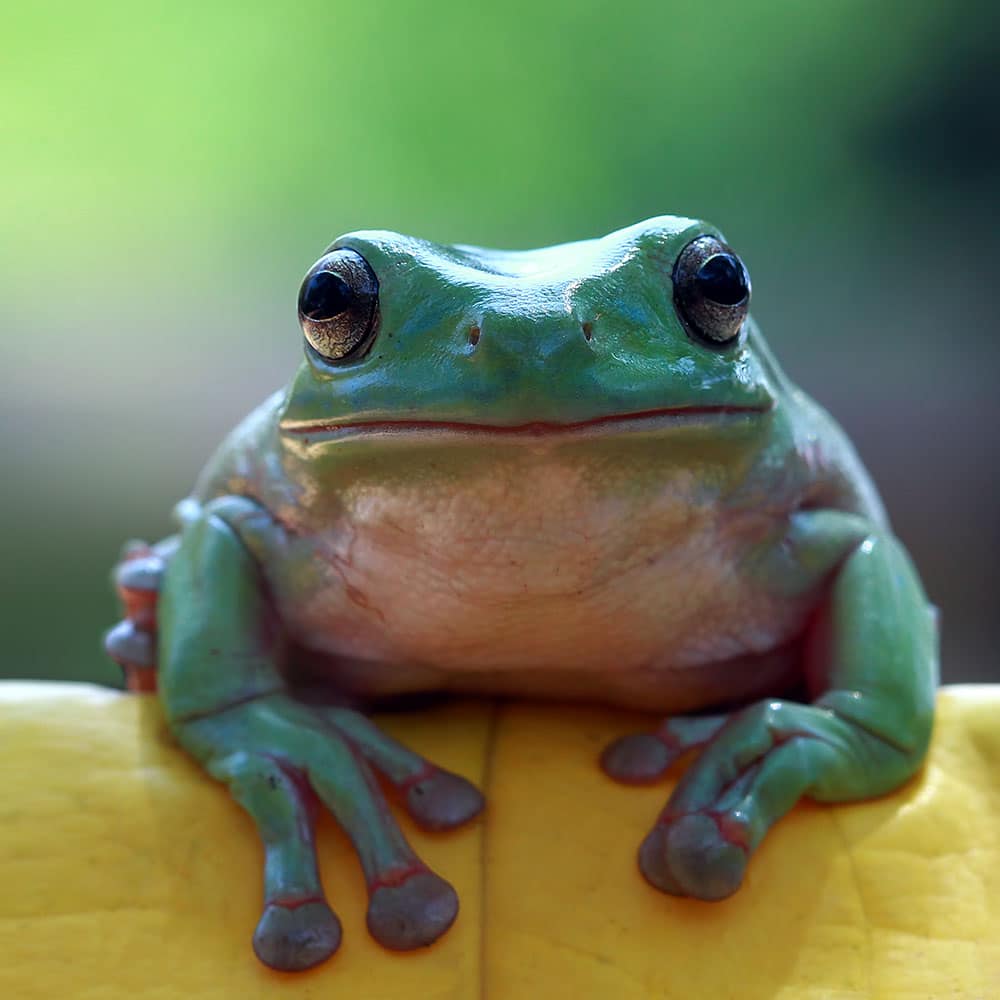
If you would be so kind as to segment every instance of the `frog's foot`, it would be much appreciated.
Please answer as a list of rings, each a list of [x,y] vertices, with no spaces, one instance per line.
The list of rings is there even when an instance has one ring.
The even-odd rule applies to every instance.
[[[140,541],[128,542],[123,550],[121,560],[114,570],[113,579],[125,617],[104,635],[104,645],[107,653],[122,669],[127,689],[134,692],[156,690],[156,658],[157,602],[161,579],[176,539],[171,538],[153,548]]]
[[[385,735],[359,713],[344,709],[312,709],[283,694],[273,694],[173,726],[182,743],[205,763],[211,774],[228,784],[234,796],[253,817],[265,846],[265,908],[253,938],[256,954],[266,965],[288,971],[306,969],[332,955],[340,943],[340,923],[326,902],[320,885],[313,835],[315,797],[328,807],[354,844],[368,885],[367,926],[373,937],[388,949],[409,950],[429,945],[448,929],[458,913],[458,899],[453,887],[419,860],[394,820],[374,774],[373,766],[401,793],[411,815],[424,827],[442,830],[470,819],[482,809],[483,797],[466,779],[439,769]]]
[[[741,884],[749,857],[769,828],[805,794],[822,801],[852,800],[884,793],[904,781],[919,764],[921,754],[898,745],[850,718],[818,704],[809,706],[786,701],[764,701],[731,716],[668,720],[654,735],[625,737],[604,751],[604,768],[614,777],[627,782],[647,781],[657,776],[685,750],[705,747],[676,787],[664,811],[640,847],[638,859],[642,874],[653,886],[671,894],[716,901],[732,894]]]

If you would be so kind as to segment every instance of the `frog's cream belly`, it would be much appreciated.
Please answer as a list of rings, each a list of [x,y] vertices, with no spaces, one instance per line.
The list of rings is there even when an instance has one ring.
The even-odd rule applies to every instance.
[[[513,694],[578,696],[622,703],[673,702],[671,692],[711,690],[718,699],[721,665],[775,675],[786,668],[769,654],[801,632],[810,603],[769,595],[740,571],[748,548],[780,530],[773,517],[729,511],[691,475],[676,470],[666,481],[621,492],[570,468],[545,467],[526,477],[496,475],[462,486],[366,486],[341,496],[342,505],[328,527],[300,524],[296,549],[272,572],[272,585],[289,632],[300,645],[327,654],[331,681],[357,693],[384,694],[439,688]],[[743,684],[730,678],[729,687],[754,687],[750,677]],[[705,701],[705,694],[680,699]]]

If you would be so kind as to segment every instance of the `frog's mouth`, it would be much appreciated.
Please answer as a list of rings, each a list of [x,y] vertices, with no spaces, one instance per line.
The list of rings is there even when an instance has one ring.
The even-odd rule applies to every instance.
[[[654,430],[658,427],[717,424],[721,422],[745,423],[768,413],[772,408],[771,404],[762,406],[717,405],[671,407],[619,414],[605,415],[574,422],[535,421],[507,425],[440,419],[393,419],[310,421],[282,421],[281,432],[308,443],[366,436],[435,435],[478,435],[496,437],[524,437],[533,438],[579,434],[619,433],[626,431]]]

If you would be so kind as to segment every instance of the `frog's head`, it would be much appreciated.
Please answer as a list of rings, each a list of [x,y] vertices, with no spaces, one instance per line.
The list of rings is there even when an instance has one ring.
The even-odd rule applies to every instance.
[[[339,238],[307,273],[299,295],[299,317],[305,336],[305,362],[292,385],[281,415],[284,439],[312,448],[360,437],[415,434],[574,435],[710,425],[743,433],[766,421],[777,392],[776,375],[747,313],[751,284],[743,263],[710,225],[684,218],[660,217],[593,240],[522,252],[494,251],[466,246],[442,246],[388,232],[358,232]]]

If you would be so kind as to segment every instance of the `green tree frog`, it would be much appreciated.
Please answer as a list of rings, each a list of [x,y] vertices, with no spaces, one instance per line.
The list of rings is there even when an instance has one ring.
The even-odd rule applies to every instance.
[[[297,300],[306,358],[288,387],[269,398],[228,436],[176,511],[179,533],[152,547],[131,547],[116,572],[127,616],[108,636],[107,647],[141,688],[153,675],[173,735],[251,814],[265,846],[264,909],[252,941],[259,959],[276,969],[306,969],[336,951],[342,931],[320,885],[313,841],[312,796],[327,806],[354,843],[369,889],[368,928],[389,949],[411,949],[432,943],[457,917],[456,892],[417,857],[394,820],[375,775],[396,787],[416,823],[436,831],[464,823],[484,807],[479,790],[383,734],[358,708],[421,691],[586,701],[655,711],[665,720],[655,731],[625,736],[603,752],[606,773],[624,782],[653,782],[685,751],[699,751],[637,852],[642,874],[661,891],[713,901],[735,892],[764,833],[804,795],[826,803],[881,795],[917,771],[929,745],[937,674],[937,624],[914,567],[890,529],[873,485],[842,430],[783,374],[749,314],[750,280],[744,264],[712,225],[662,216],[595,239],[519,253],[437,244],[382,231],[356,232],[338,239],[307,273]]]

